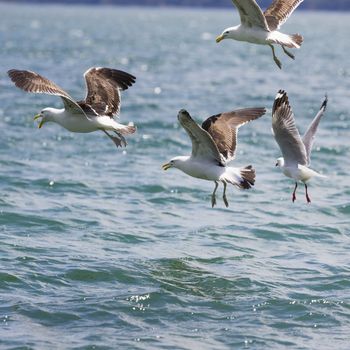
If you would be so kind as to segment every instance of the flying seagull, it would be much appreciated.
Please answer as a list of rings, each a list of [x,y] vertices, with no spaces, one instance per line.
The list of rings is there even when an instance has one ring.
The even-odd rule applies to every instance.
[[[304,1],[302,0],[274,0],[268,9],[263,13],[255,0],[232,0],[234,6],[238,9],[240,17],[241,24],[237,26],[226,28],[216,39],[217,44],[224,39],[233,39],[239,41],[244,41],[255,44],[268,45],[271,47],[274,61],[281,70],[282,64],[275,54],[275,50],[273,44],[281,45],[283,50],[290,58],[295,59],[294,55],[285,48],[300,48],[304,38],[299,34],[288,35],[278,31],[297,7]]]
[[[247,108],[212,116],[205,120],[201,127],[195,122],[187,111],[183,109],[178,112],[178,119],[181,125],[185,130],[190,138],[192,143],[192,152],[191,156],[180,156],[173,158],[170,162],[163,165],[163,170],[167,170],[170,168],[176,168],[193,177],[215,182],[215,188],[212,194],[211,202],[213,208],[216,204],[216,192],[220,181],[224,185],[223,200],[227,208],[229,206],[226,195],[226,190],[227,184],[231,184],[243,189],[249,189],[254,185],[255,179],[255,171],[251,165],[241,168],[228,167],[227,164],[235,158],[238,128],[248,122],[256,119],[265,114],[266,108]]]
[[[285,176],[295,179],[295,186],[292,197],[293,203],[296,199],[296,192],[299,180],[304,183],[307,203],[311,203],[306,182],[313,177],[326,177],[309,168],[312,148],[319,123],[325,112],[327,105],[327,95],[320,109],[308,128],[302,139],[295,124],[293,112],[289,104],[287,93],[280,89],[275,99],[272,112],[272,128],[274,136],[282,152],[283,157],[278,158],[276,165],[280,167]]]
[[[120,112],[121,91],[129,88],[134,83],[136,78],[128,73],[118,70],[108,68],[92,67],[86,71],[84,75],[86,83],[87,91],[85,99],[80,101],[76,101],[66,92],[54,83],[38,74],[30,71],[13,69],[8,71],[8,75],[17,87],[27,92],[54,95],[61,97],[64,105],[64,109],[48,108],[43,109],[39,114],[34,117],[34,120],[41,118],[39,128],[46,122],[55,122],[71,132],[86,133],[101,130],[114,142],[117,147],[126,146],[127,143],[123,135],[133,134],[137,129],[132,125],[123,125],[117,122],[114,118]],[[113,131],[117,136],[111,135],[106,131]]]

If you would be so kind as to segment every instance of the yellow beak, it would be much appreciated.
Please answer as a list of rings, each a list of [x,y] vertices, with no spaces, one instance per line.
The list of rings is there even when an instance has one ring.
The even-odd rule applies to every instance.
[[[162,165],[162,169],[165,171],[172,167],[170,163],[167,163]]]
[[[36,120],[42,117],[42,115],[40,114],[38,114],[34,116],[34,120]],[[44,123],[43,120],[44,119],[42,119],[39,124],[38,127],[40,129]]]
[[[223,35],[219,35],[216,39],[216,43],[217,43],[221,42],[224,38]]]

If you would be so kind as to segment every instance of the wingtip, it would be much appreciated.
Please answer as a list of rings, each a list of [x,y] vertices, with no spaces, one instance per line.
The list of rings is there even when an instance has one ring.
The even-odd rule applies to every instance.
[[[279,99],[283,97],[284,96],[288,97],[287,96],[287,94],[285,90],[281,89],[280,89],[277,94],[275,98],[275,99]]]
[[[328,95],[326,92],[325,97],[325,98],[321,106],[321,109],[326,110],[328,102]]]
[[[184,122],[192,119],[190,114],[189,113],[186,109],[181,109],[178,113],[177,117],[180,122],[182,121]]]
[[[277,94],[275,98],[272,111],[272,115],[274,114],[276,110],[284,104],[288,106],[289,106],[289,102],[287,92],[284,90],[280,89]]]
[[[12,81],[13,79],[13,75],[19,70],[13,69],[11,69],[7,71],[7,75],[9,76]]]

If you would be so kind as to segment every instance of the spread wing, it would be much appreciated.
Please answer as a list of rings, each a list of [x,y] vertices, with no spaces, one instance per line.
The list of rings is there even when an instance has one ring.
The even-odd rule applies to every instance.
[[[319,111],[311,123],[303,137],[302,140],[305,146],[307,156],[308,164],[310,164],[310,160],[312,148],[319,123],[325,112],[327,105],[328,100],[327,95]]]
[[[184,110],[180,110],[178,115],[178,119],[181,125],[185,130],[189,136],[191,140],[192,144],[192,158],[199,158],[206,159],[209,161],[215,161],[220,165],[224,166],[224,162],[216,145],[209,133],[200,127],[191,117],[188,112]]]
[[[227,162],[234,160],[237,143],[237,135],[239,127],[251,121],[260,117],[266,113],[266,108],[247,108],[212,116],[203,122],[202,127],[205,130],[209,133],[216,144],[219,151]]]
[[[62,98],[65,108],[73,114],[75,114],[86,117],[85,113],[69,94],[62,89],[51,81],[34,72],[23,70],[19,70],[13,69],[8,71],[9,78],[15,83],[15,85],[19,88],[27,92],[36,93],[40,93],[58,96]]]
[[[135,83],[136,78],[130,74],[122,71],[108,68],[99,68],[91,67],[84,75],[86,81],[87,93],[84,101],[79,102],[88,105],[99,115],[105,115],[113,117],[113,115],[119,114],[120,108],[121,96],[120,91],[127,89]]]
[[[306,150],[295,124],[294,115],[288,101],[288,97],[285,91],[280,90],[275,99],[272,112],[272,127],[275,138],[281,150],[286,166],[290,165],[294,166],[298,164],[303,165],[307,165],[307,159]]]
[[[269,31],[269,28],[263,13],[261,9],[258,5],[255,0],[231,0],[239,12],[242,25],[249,26],[247,27],[257,26]]]
[[[264,13],[266,20],[271,31],[277,30],[286,22],[289,17],[294,11],[304,0],[274,0],[270,6]]]

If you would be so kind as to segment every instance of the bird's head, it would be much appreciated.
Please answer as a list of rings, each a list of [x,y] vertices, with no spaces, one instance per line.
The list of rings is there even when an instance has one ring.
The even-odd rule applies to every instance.
[[[162,169],[165,171],[171,168],[176,168],[181,169],[181,165],[189,158],[185,156],[177,156],[179,157],[174,157],[174,158],[170,160],[171,161],[167,163],[162,165]]]
[[[230,39],[234,39],[235,35],[235,28],[227,28],[216,38],[216,42],[218,43],[225,39],[232,38]]]
[[[38,125],[38,128],[41,128],[46,122],[51,121],[54,119],[55,110],[52,108],[44,108],[40,113],[34,116],[34,120],[41,119]]]
[[[284,159],[285,158],[281,157],[277,159],[276,164],[275,166],[278,167],[283,167],[284,165]]]

